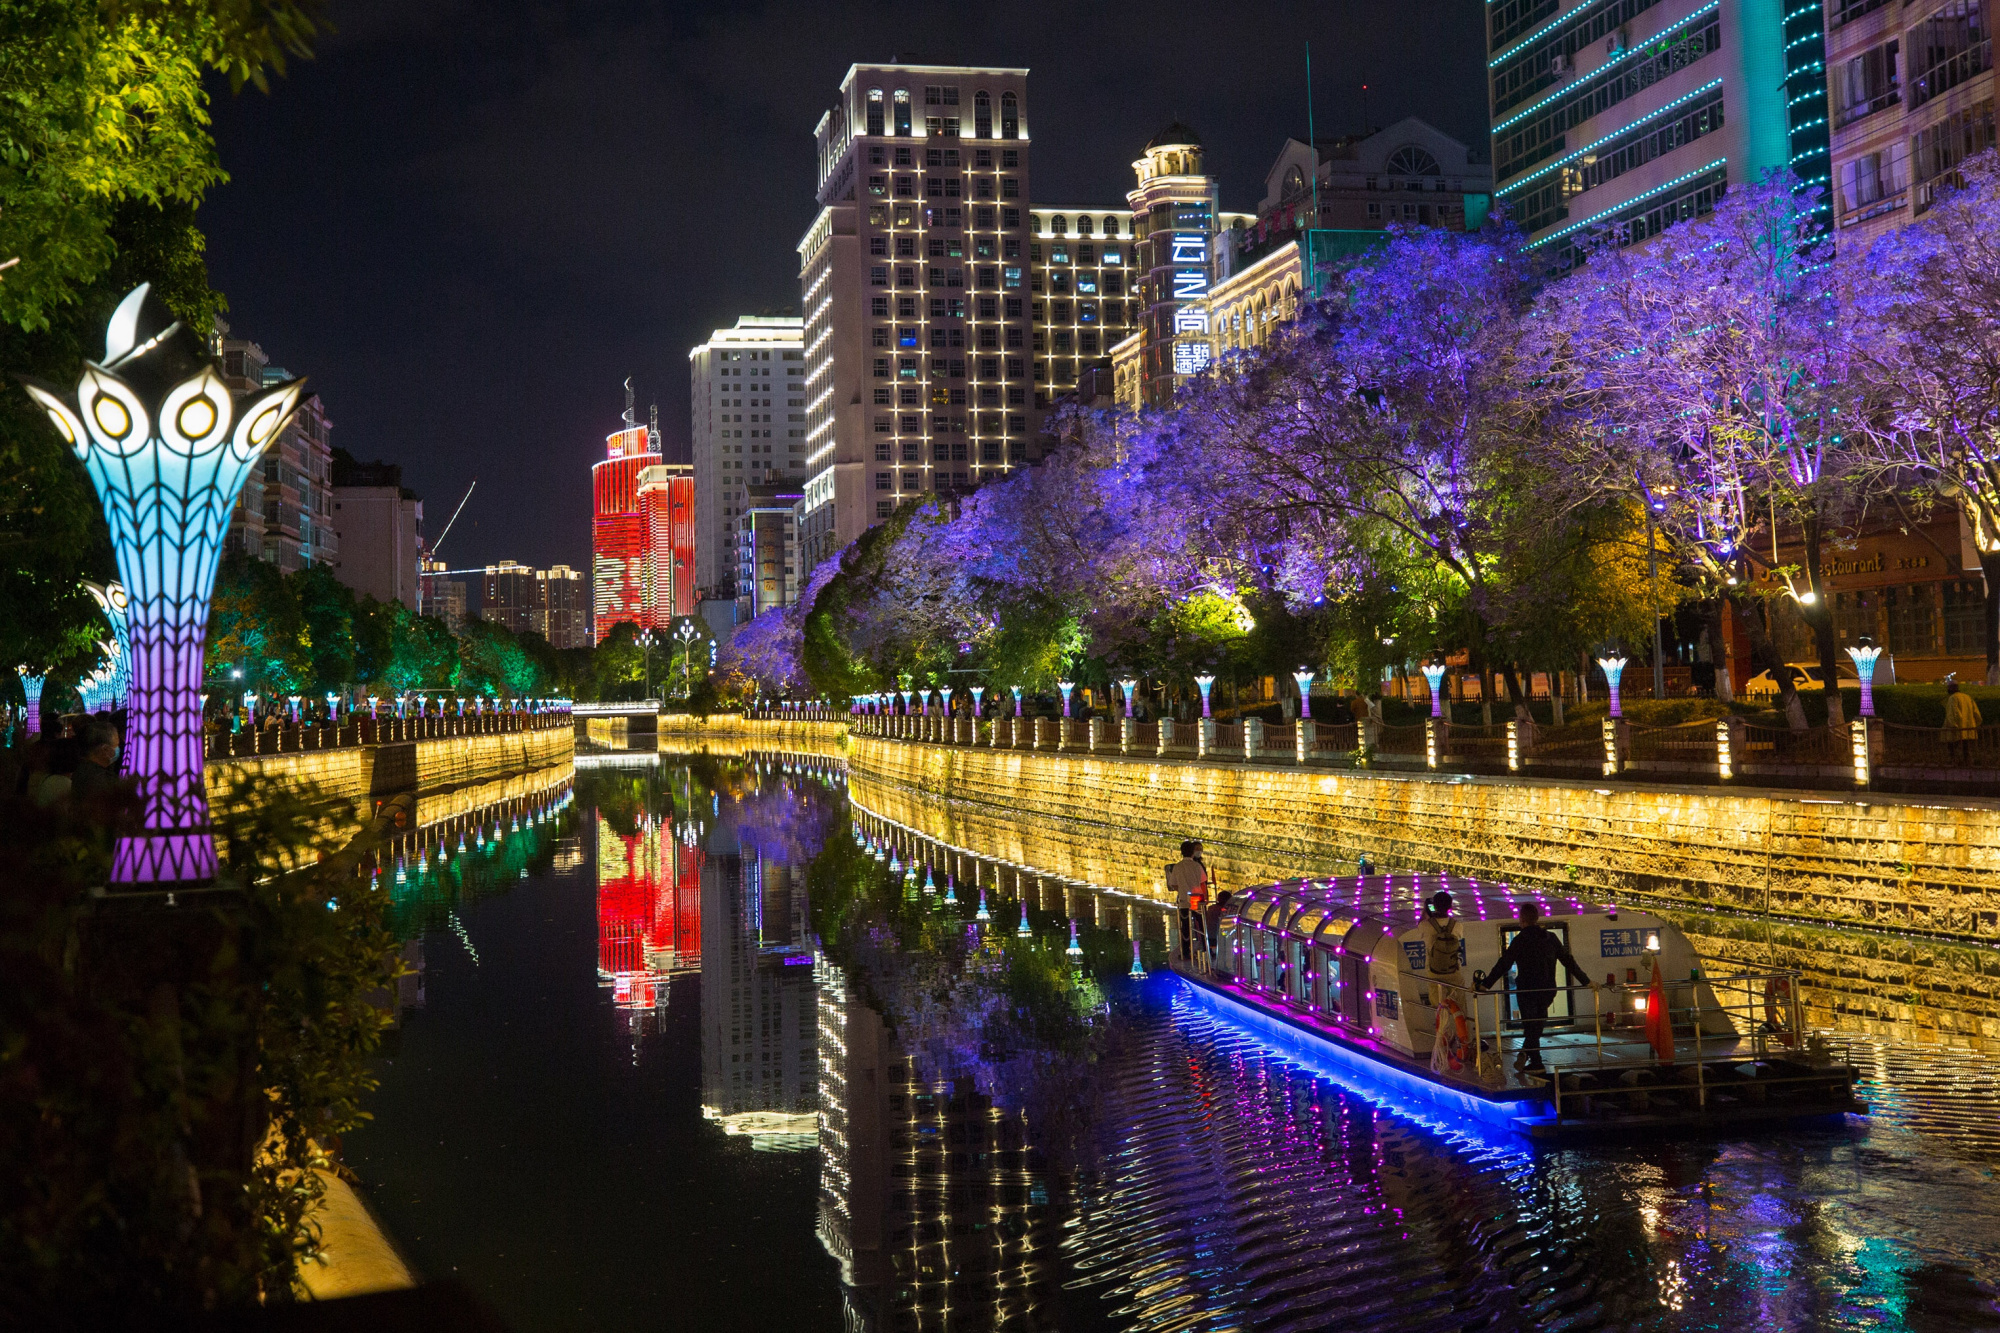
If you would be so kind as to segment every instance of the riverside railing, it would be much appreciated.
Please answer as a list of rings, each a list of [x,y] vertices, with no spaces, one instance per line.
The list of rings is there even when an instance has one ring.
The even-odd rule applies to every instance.
[[[340,723],[282,723],[234,732],[211,732],[205,743],[206,759],[215,760],[351,748],[363,746],[569,728],[574,724],[569,711],[554,709],[536,713],[493,710],[463,716],[377,717],[364,716]]]

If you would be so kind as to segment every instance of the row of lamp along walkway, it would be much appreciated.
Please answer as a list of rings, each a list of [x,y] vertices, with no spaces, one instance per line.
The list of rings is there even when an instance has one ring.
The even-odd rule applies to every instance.
[[[1899,726],[1864,716],[1840,728],[1789,729],[1759,726],[1737,715],[1664,726],[1635,726],[1622,716],[1559,727],[1512,720],[1489,727],[1458,725],[1436,716],[1410,727],[1379,721],[1269,723],[1253,718],[1241,721],[1003,716],[992,720],[934,711],[930,713],[858,713],[847,719],[852,734],[941,744],[1096,754],[1481,772],[1545,771],[1554,776],[1654,775],[1683,783],[1769,778],[1866,788],[1882,780],[2000,789],[2000,726],[1981,727],[1977,736],[1955,746],[1941,738],[1939,728]]]

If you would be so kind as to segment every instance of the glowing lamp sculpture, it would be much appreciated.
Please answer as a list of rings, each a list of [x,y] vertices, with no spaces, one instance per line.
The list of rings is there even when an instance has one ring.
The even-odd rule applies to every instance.
[[[1071,681],[1058,681],[1058,687],[1061,693],[1063,702],[1063,715],[1066,719],[1071,716],[1071,696],[1076,684]]]
[[[1447,672],[1447,664],[1439,658],[1424,664],[1421,669],[1429,687],[1431,698],[1431,717],[1442,717],[1442,685]]]
[[[1012,693],[1014,705],[1014,716],[1018,718],[1023,716],[1022,693],[1022,686],[1015,685],[1010,687]]]
[[[1299,692],[1300,700],[1300,720],[1307,720],[1311,719],[1310,706],[1310,692],[1316,673],[1308,668],[1302,667],[1292,673]]]
[[[1202,700],[1202,716],[1206,718],[1211,716],[1210,705],[1210,693],[1216,678],[1212,673],[1195,676],[1195,682],[1199,689]]]
[[[951,697],[954,691],[951,687],[941,687],[939,692],[942,702],[941,708],[945,715],[949,716],[951,711]]]
[[[985,687],[975,686],[969,688],[973,698],[973,714],[975,718],[979,716],[982,706]]]
[[[1625,656],[1615,653],[1595,659],[1604,673],[1609,687],[1609,717],[1622,717],[1620,685],[1623,670],[1629,661]]]
[[[108,322],[104,362],[86,363],[73,398],[45,385],[23,382],[85,464],[109,526],[126,594],[131,673],[128,765],[144,809],[137,828],[120,836],[110,875],[113,884],[158,884],[212,879],[217,867],[204,787],[200,695],[206,625],[228,517],[253,463],[274,443],[298,404],[303,382],[292,379],[238,399],[223,382],[197,333],[178,323],[143,283],[123,299]]]
[[[1882,648],[1869,637],[1863,635],[1856,644],[1846,649],[1856,667],[1860,689],[1860,715],[1873,716],[1872,680],[1876,665],[1882,653]]]
[[[324,694],[327,708],[327,719],[329,723],[337,723],[338,719],[339,691],[328,691]]]
[[[1125,717],[1130,718],[1135,717],[1135,709],[1136,689],[1139,682],[1134,678],[1123,678],[1117,681],[1125,696]]]
[[[46,674],[31,674],[26,667],[17,667],[16,672],[21,684],[25,700],[25,726],[28,736],[40,733],[40,702],[46,683]]]
[[[86,581],[83,586],[98,604],[112,631],[116,650],[113,661],[116,673],[111,706],[117,707],[126,704],[130,685],[130,639],[128,615],[130,600],[122,584],[116,581],[104,586]]]

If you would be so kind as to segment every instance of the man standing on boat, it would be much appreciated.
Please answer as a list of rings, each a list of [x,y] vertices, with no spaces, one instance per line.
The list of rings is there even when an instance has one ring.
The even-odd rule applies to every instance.
[[[1539,1043],[1556,990],[1556,966],[1559,960],[1565,967],[1571,984],[1590,985],[1587,972],[1574,958],[1558,936],[1539,925],[1539,906],[1532,901],[1518,904],[1520,929],[1490,970],[1476,982],[1476,990],[1486,991],[1511,968],[1517,971],[1513,994],[1522,1019],[1523,1044],[1515,1066],[1517,1070],[1541,1071],[1544,1067]]]
[[[1181,957],[1184,962],[1191,962],[1195,932],[1202,931],[1204,946],[1206,939],[1200,914],[1207,896],[1208,875],[1201,859],[1202,844],[1197,840],[1186,840],[1181,845],[1182,860],[1168,868],[1166,875],[1167,887],[1174,900],[1179,913]]]

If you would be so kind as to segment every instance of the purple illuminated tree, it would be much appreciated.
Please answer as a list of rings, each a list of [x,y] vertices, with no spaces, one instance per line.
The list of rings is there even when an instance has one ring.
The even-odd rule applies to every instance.
[[[1872,471],[1889,483],[1918,487],[1906,500],[1918,511],[1935,504],[1960,508],[1974,536],[1986,587],[1985,683],[2000,684],[2000,239],[2000,155],[1990,149],[1960,166],[1961,188],[1946,188],[1917,222],[1882,235],[1869,249],[1843,251],[1839,266],[1851,324],[1867,335],[1856,339],[1856,352],[1884,407],[1862,415],[1850,426]],[[1958,551],[1942,552],[1955,568]]]
[[[1837,670],[1829,595],[1821,583],[1821,552],[1850,538],[1862,507],[1842,429],[1859,411],[1847,323],[1840,316],[1827,249],[1811,220],[1820,195],[1785,176],[1731,190],[1708,217],[1675,225],[1644,246],[1601,249],[1548,295],[1536,327],[1569,389],[1578,429],[1554,434],[1568,492],[1592,504],[1616,499],[1652,516],[1679,578],[1716,606],[1733,605],[1747,627],[1756,664],[1772,671],[1792,727],[1804,729],[1804,714],[1772,632],[1768,599],[1788,593],[1816,638],[1828,680]],[[1798,534],[1806,551],[1803,567],[1777,562],[1779,535]],[[1829,722],[1840,722],[1838,693],[1828,692]]]
[[[212,879],[217,865],[204,787],[200,697],[207,616],[228,516],[251,465],[276,438],[298,402],[302,382],[292,379],[239,400],[223,383],[200,336],[176,321],[144,284],[125,297],[109,322],[103,363],[88,362],[73,397],[39,383],[26,386],[85,464],[110,526],[128,606],[131,663],[128,770],[136,779],[144,807],[139,829],[121,836],[114,854],[111,882],[131,886]]]

